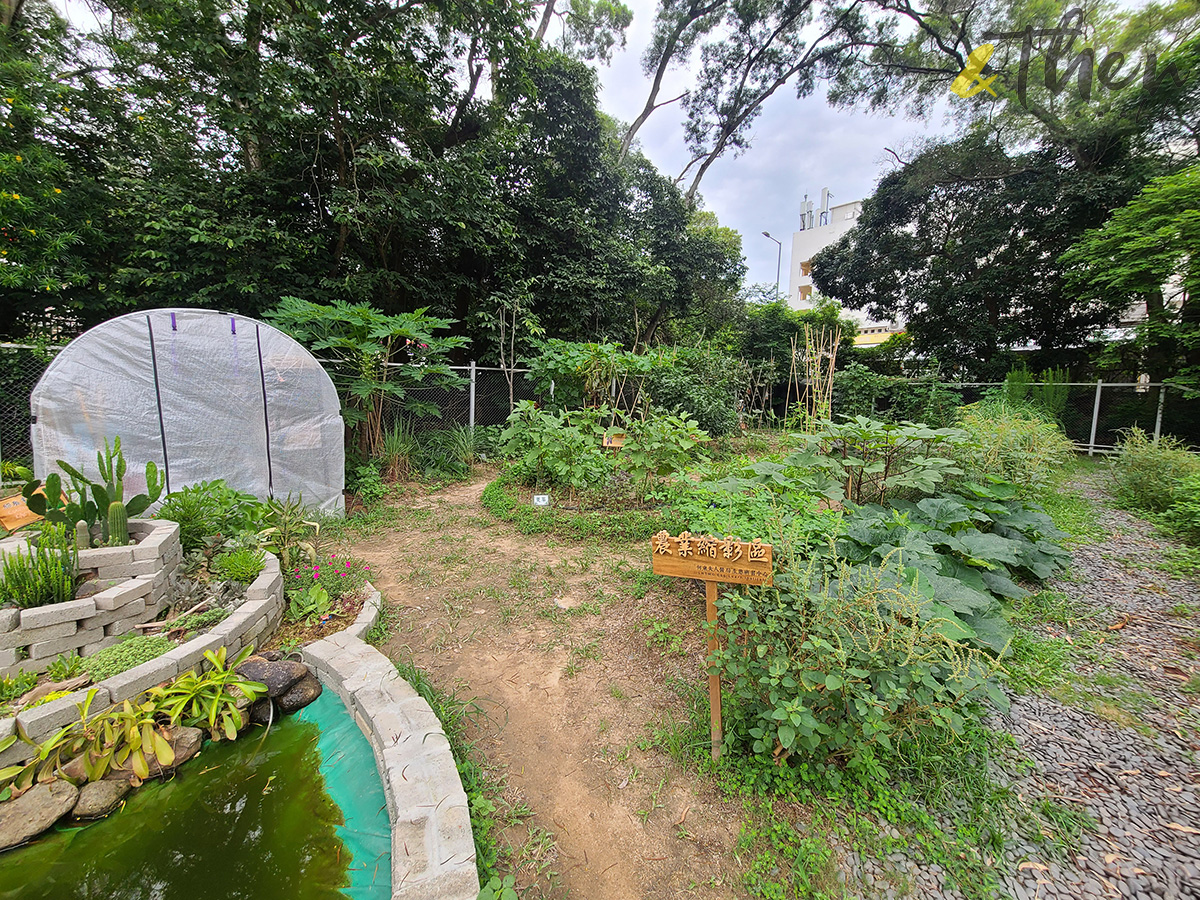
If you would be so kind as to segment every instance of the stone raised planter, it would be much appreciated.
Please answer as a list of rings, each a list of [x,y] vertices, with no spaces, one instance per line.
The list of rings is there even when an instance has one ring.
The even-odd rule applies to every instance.
[[[0,609],[0,675],[10,676],[22,670],[42,673],[60,654],[89,655],[116,643],[136,625],[154,620],[168,601],[169,583],[182,558],[178,524],[169,521],[134,519],[129,522],[132,545],[87,549],[78,553],[81,582],[93,583],[102,589],[86,598],[29,609]],[[27,551],[28,539],[19,535],[0,541],[0,564],[4,556]]]
[[[363,639],[380,614],[381,595],[368,585],[369,596],[354,624],[344,630],[301,648],[302,660],[317,672],[319,679],[338,694],[372,746],[385,792],[392,832],[392,895],[395,900],[471,900],[480,892],[468,802],[443,728],[427,702],[399,675],[394,664]]]
[[[207,632],[154,659],[93,685],[0,721],[0,739],[15,733],[18,720],[33,741],[40,742],[61,728],[79,719],[77,704],[84,702],[90,690],[96,692],[89,712],[94,713],[125,700],[131,700],[144,691],[204,664],[204,652],[225,647],[231,657],[247,645],[255,643],[274,632],[281,622],[285,606],[283,583],[278,558],[266,552],[263,570],[247,590],[246,600],[228,617]],[[0,768],[33,758],[33,748],[21,741],[0,754]],[[81,603],[91,603],[110,590],[123,590],[129,583],[143,580],[152,585],[158,574],[141,574],[85,600],[19,612],[36,612]],[[153,605],[129,620],[131,624],[152,620],[167,601],[165,591]],[[74,628],[82,621],[91,621],[103,610],[99,608],[86,619],[71,619],[60,624]],[[178,526],[173,523],[149,522],[150,525],[166,525],[173,535],[174,547],[178,547]],[[136,558],[130,563],[109,557],[104,566],[121,566],[137,564]],[[115,608],[119,610],[138,600],[130,598]],[[130,551],[137,548],[104,548]],[[180,561],[176,554],[172,569]],[[0,632],[0,642],[8,635]],[[92,550],[84,553],[98,553],[104,551]]]

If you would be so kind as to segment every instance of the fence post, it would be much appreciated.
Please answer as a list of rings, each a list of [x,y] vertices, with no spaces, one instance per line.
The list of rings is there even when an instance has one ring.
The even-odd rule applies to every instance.
[[[555,380],[551,378],[550,385],[550,398],[553,403],[555,391]]]
[[[1162,382],[1159,387],[1159,393],[1153,437],[1153,442],[1157,444],[1160,439],[1166,389],[1167,385]]]
[[[476,412],[476,361],[471,359],[469,371],[469,426],[472,430],[475,426]]]
[[[1096,437],[1100,407],[1103,381],[1098,378],[1096,388],[1088,451],[1088,456],[1094,456]]]

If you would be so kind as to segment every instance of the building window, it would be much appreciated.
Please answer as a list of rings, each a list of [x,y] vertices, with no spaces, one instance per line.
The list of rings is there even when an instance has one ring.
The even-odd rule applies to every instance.
[[[811,261],[805,261],[801,263],[801,275],[808,278],[811,274],[812,265]]]

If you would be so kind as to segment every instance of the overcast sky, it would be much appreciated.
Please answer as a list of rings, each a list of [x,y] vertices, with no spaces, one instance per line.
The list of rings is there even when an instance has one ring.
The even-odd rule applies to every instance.
[[[867,198],[893,158],[883,149],[887,146],[900,153],[915,140],[946,130],[938,118],[928,124],[898,116],[871,115],[829,108],[820,94],[799,101],[790,85],[777,91],[754,122],[752,147],[740,157],[724,156],[711,166],[700,186],[705,208],[714,211],[721,223],[741,232],[748,267],[747,282],[775,282],[778,247],[760,232],[767,231],[782,241],[782,288],[786,293],[791,234],[798,228],[799,206],[806,192],[818,207],[821,188],[828,188],[834,196],[830,205]],[[602,109],[626,123],[635,118],[645,103],[649,82],[641,71],[640,59],[652,29],[656,0],[625,0],[635,13],[627,34],[627,49],[615,55],[611,67],[600,67]],[[675,178],[689,160],[681,127],[682,111],[677,104],[657,110],[638,133],[643,150],[663,173]],[[685,73],[672,71],[660,94],[660,101],[679,95],[689,84]]]

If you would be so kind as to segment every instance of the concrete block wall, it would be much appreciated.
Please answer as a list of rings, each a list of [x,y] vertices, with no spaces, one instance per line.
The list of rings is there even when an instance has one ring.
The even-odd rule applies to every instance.
[[[207,632],[152,660],[91,686],[20,713],[14,718],[0,719],[0,739],[15,732],[18,723],[33,742],[38,743],[67,725],[79,721],[78,704],[85,702],[89,694],[95,691],[88,715],[101,711],[110,705],[133,699],[146,690],[163,683],[189,670],[207,667],[203,653],[225,647],[230,658],[246,646],[264,641],[280,626],[285,607],[283,583],[278,558],[266,552],[264,569],[247,590],[247,598],[233,614]],[[0,754],[0,768],[31,759],[35,751],[29,744],[20,741]],[[70,622],[43,626],[50,628]]]
[[[392,828],[392,893],[394,900],[474,900],[480,891],[468,802],[442,726],[427,703],[399,676],[393,663],[362,639],[379,616],[381,597],[373,590],[353,626],[302,648],[304,662],[316,670],[322,682],[339,695],[372,745],[384,789]]]
[[[85,656],[116,643],[136,625],[153,620],[167,603],[170,579],[182,560],[178,524],[163,520],[132,519],[129,524],[133,544],[123,547],[106,547],[83,550],[77,555],[81,580],[94,581],[104,589],[88,598],[29,609],[0,609],[0,675],[11,676],[22,670],[42,673],[60,654],[76,654]],[[28,549],[27,538],[17,535],[0,542],[0,566],[5,556]]]

